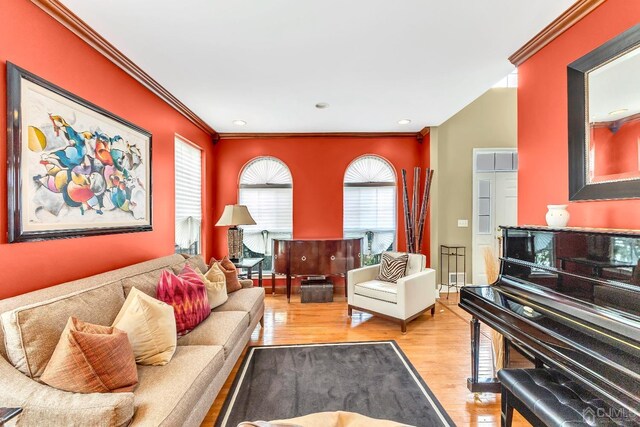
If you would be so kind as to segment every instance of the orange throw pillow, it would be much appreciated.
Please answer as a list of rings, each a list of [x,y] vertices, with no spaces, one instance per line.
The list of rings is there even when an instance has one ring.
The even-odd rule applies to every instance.
[[[128,392],[133,390],[138,382],[138,378],[134,354],[126,333],[116,328],[85,323],[71,316],[52,355],[41,377],[41,381],[55,388],[66,391],[80,393],[89,393]]]
[[[227,293],[231,293],[236,291],[242,289],[242,285],[240,283],[238,278],[238,274],[235,266],[226,255],[219,263],[220,268],[225,276],[226,281]]]

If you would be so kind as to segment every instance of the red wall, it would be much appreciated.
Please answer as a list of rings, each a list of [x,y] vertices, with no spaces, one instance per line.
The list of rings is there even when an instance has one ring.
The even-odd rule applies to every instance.
[[[625,123],[614,133],[607,127],[598,127],[591,130],[591,146],[595,152],[595,178],[604,175],[616,175],[620,178],[627,176],[637,176],[640,169],[638,153],[638,149],[640,130],[640,120],[636,120]]]
[[[0,0],[0,127],[6,129],[6,61],[12,62],[150,131],[153,136],[153,232],[113,235],[42,242],[7,244],[7,207],[6,132],[0,133],[0,299],[149,259],[173,253],[174,237],[174,189],[173,185],[174,135],[178,133],[203,148],[207,157],[211,157],[214,148],[209,137],[176,111],[27,0]],[[205,207],[207,212],[213,211],[213,185],[209,184],[206,189]],[[205,236],[210,235],[212,226],[211,218],[205,218]],[[206,173],[207,183],[213,183],[213,169],[208,167]],[[208,238],[205,242],[205,251],[211,254],[212,242]]]
[[[567,102],[567,65],[640,21],[640,1],[608,0],[525,62],[519,68],[518,109],[519,190],[518,220],[520,224],[545,224],[546,205],[568,203]],[[640,201],[600,201],[570,203],[569,210],[571,217],[569,226],[621,228],[640,229],[640,215],[629,214],[640,210]]]
[[[395,168],[399,183],[401,178],[401,169],[406,168],[412,181],[414,166],[428,166],[429,141],[428,136],[421,144],[413,137],[359,138],[333,137],[291,137],[239,140],[229,140],[223,139],[216,144],[215,152],[216,194],[216,208],[213,220],[217,220],[226,204],[235,204],[238,199],[238,182],[240,171],[247,162],[258,156],[273,156],[284,162],[290,169],[293,179],[293,233],[295,238],[340,238],[343,234],[343,182],[346,169],[353,160],[362,155],[375,154],[387,159]],[[398,209],[398,249],[406,249],[401,191],[399,186],[397,203]],[[227,253],[226,238],[226,228],[217,228],[214,232],[214,256],[221,256]],[[428,250],[429,244],[427,227],[423,248]]]

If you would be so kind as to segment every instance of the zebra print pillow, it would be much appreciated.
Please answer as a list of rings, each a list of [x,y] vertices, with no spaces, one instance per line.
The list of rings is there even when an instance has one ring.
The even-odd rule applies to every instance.
[[[396,257],[388,253],[383,253],[380,265],[380,270],[376,280],[396,283],[399,278],[405,277],[408,260],[408,254],[404,254]]]

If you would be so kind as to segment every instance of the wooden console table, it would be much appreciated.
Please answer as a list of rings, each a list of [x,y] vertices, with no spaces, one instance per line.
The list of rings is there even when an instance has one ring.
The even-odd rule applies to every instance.
[[[328,276],[332,275],[345,276],[345,298],[347,294],[347,271],[361,267],[361,258],[362,238],[344,239],[273,239],[274,266],[273,270],[274,274],[286,274],[287,300],[290,301],[291,291],[291,278],[295,276]]]

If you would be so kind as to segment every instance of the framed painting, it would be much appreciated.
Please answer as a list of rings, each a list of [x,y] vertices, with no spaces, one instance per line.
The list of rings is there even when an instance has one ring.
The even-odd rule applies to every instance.
[[[15,65],[7,62],[8,138],[8,226],[9,242],[16,242],[131,232],[152,231],[151,152],[151,134],[129,122]]]

